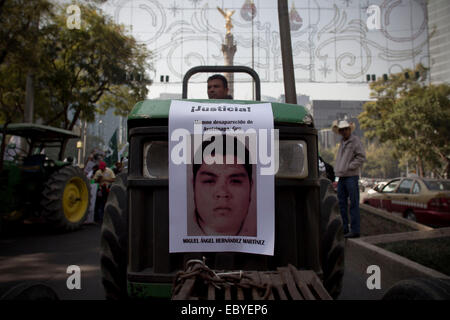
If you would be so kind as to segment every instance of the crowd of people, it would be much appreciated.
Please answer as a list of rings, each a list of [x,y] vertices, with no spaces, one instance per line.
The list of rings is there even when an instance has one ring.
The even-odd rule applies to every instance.
[[[96,185],[96,190],[94,212],[94,222],[100,224],[103,222],[103,218],[104,210],[112,184],[115,180],[117,174],[121,172],[123,167],[121,162],[116,162],[114,168],[109,168],[104,160],[104,154],[95,150],[94,149],[88,157],[84,167],[84,174],[90,179],[91,183]]]

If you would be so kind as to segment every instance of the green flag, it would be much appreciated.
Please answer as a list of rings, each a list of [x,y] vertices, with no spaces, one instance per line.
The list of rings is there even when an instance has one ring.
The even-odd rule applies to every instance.
[[[116,129],[110,140],[108,144],[108,148],[106,151],[106,155],[105,162],[106,162],[108,167],[112,167],[118,160],[118,150],[117,137],[117,133],[118,129]]]

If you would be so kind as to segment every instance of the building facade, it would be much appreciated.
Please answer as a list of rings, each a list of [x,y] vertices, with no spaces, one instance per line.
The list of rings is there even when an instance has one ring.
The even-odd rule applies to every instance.
[[[339,136],[334,133],[331,129],[320,129],[318,133],[318,141],[321,148],[326,149],[330,149],[334,147],[339,141],[340,140]]]
[[[329,95],[336,91],[342,92],[342,83],[354,85],[345,89],[346,100],[360,100],[369,98],[366,79],[367,75],[380,77],[384,74],[401,72],[405,69],[412,69],[419,63],[429,66],[427,0],[405,0],[401,1],[387,0],[322,0],[318,1],[293,0],[288,2],[295,74],[298,92],[309,96],[313,99],[341,99]],[[253,0],[249,6],[250,0],[236,0],[232,1],[214,0],[165,1],[157,0],[118,0],[105,2],[103,8],[116,22],[125,25],[135,37],[151,51],[154,69],[148,75],[155,80],[148,97],[156,98],[163,92],[181,92],[182,78],[190,68],[201,65],[223,65],[222,45],[226,36],[225,22],[217,7],[236,12],[231,16],[233,27],[232,31],[236,44],[235,65],[253,66],[260,77],[263,89],[262,94],[278,97],[283,91],[283,76],[277,8],[277,0]],[[244,74],[236,74],[234,81],[243,90],[235,90],[235,99],[252,100],[251,78]],[[197,75],[192,78],[192,97],[207,96],[204,86],[207,76]],[[170,76],[170,83],[156,81],[161,75]],[[360,97],[363,90],[365,97]]]
[[[362,134],[360,129],[357,120],[358,115],[362,112],[364,103],[368,101],[346,101],[338,100],[340,101],[328,100],[312,100],[312,114],[314,119],[315,127],[320,130],[321,129],[326,129],[331,128],[332,122],[335,120],[349,119],[356,122],[357,128],[355,131],[358,135]]]
[[[92,123],[88,123],[87,128],[87,136],[90,137],[94,137],[94,136],[99,138],[95,146],[97,149],[105,150],[107,146],[115,131],[117,130],[117,142],[119,147],[127,142],[127,118],[115,115],[113,109],[108,109],[104,115],[97,114],[95,121]],[[87,156],[92,150],[86,150]],[[90,146],[94,146],[91,143]]]
[[[450,0],[406,0],[402,1],[386,0],[357,1],[353,0],[329,0],[313,1],[291,0],[289,10],[295,74],[298,94],[308,96],[310,101],[298,101],[309,109],[314,117],[316,127],[320,130],[330,128],[332,121],[345,118],[355,121],[357,128],[355,134],[362,136],[357,117],[361,112],[364,102],[370,99],[367,78],[372,79],[414,68],[419,63],[431,68],[431,78],[433,82],[449,81],[450,67],[446,62],[450,48]],[[273,18],[278,6],[275,0],[255,0],[250,11],[247,0],[226,1],[216,0],[193,0],[171,3],[158,0],[119,0],[105,2],[103,9],[118,23],[125,24],[133,35],[152,52],[153,76],[154,81],[148,98],[173,99],[174,95],[166,92],[181,92],[182,79],[187,70],[197,65],[223,65],[223,57],[221,47],[226,35],[223,18],[216,8],[236,11],[232,17],[234,37],[237,49],[233,64],[253,66],[261,78],[262,94],[280,97],[283,93],[283,75],[278,20]],[[207,75],[195,75],[190,82],[191,97],[205,98]],[[235,93],[235,99],[251,100],[251,79],[245,74],[236,76],[235,80],[243,94]],[[170,78],[170,82],[156,82],[160,75]],[[105,132],[103,139],[107,142],[113,131]],[[324,144],[333,144],[332,138],[323,138]],[[325,132],[327,137],[332,133]]]
[[[334,147],[341,139],[331,130],[332,122],[336,120],[341,120],[346,119],[349,121],[354,122],[356,127],[354,133],[356,135],[361,138],[363,137],[363,132],[360,127],[357,116],[362,112],[365,101],[320,100],[312,101],[312,105],[311,109],[314,120],[315,127],[319,130],[319,143],[321,147],[326,149]]]
[[[429,46],[430,56],[430,78],[432,83],[450,83],[450,65],[449,61],[450,53],[450,1],[446,0],[429,0],[427,5],[428,11]]]

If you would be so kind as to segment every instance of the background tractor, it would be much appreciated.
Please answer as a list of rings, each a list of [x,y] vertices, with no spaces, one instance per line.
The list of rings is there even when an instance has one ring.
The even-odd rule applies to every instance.
[[[25,151],[12,144],[5,147],[5,157],[0,175],[0,219],[2,223],[20,221],[29,217],[42,217],[56,229],[63,231],[71,231],[79,228],[86,219],[90,200],[89,182],[80,168],[75,166],[71,163],[62,161],[63,146],[68,139],[80,137],[70,131],[42,125],[26,123],[16,123],[7,125],[6,133],[0,125],[0,131],[8,135],[23,137],[29,146]]]
[[[229,252],[169,253],[168,119],[171,100],[146,100],[136,104],[128,118],[129,155],[128,172],[119,175],[112,187],[105,209],[105,215],[101,233],[101,260],[102,280],[107,298],[141,297],[170,298],[174,277],[179,270],[183,270],[188,260],[206,258],[206,264],[213,270],[275,270],[279,267],[291,265],[296,268],[315,271],[330,295],[336,299],[341,290],[344,271],[344,244],[342,223],[340,219],[336,196],[331,186],[331,181],[319,176],[317,131],[314,127],[311,115],[303,106],[283,103],[271,103],[275,129],[279,129],[280,149],[280,172],[289,172],[290,176],[275,176],[275,247],[273,256]],[[256,86],[256,100],[260,101],[260,84],[258,75],[251,69],[244,67],[214,67],[192,68],[186,75],[183,82],[183,99],[187,98],[187,81],[196,72],[247,72],[254,78]],[[252,101],[222,100],[187,100],[199,102],[237,104],[253,104],[258,102]],[[304,144],[307,148],[299,148],[297,143],[285,143],[293,141]],[[283,168],[283,163],[291,168]]]

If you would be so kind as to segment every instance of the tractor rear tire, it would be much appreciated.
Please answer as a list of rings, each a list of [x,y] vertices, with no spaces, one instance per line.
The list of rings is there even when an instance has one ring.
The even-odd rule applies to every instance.
[[[404,217],[405,218],[411,221],[416,222],[417,222],[417,219],[415,214],[413,210],[411,209],[409,209],[405,212]]]
[[[321,264],[323,272],[323,283],[329,294],[335,299],[340,295],[342,288],[344,269],[345,246],[343,228],[338,205],[338,200],[335,192],[332,186],[331,181],[325,178],[321,178],[320,181],[320,230],[320,237],[321,241],[320,250]]]
[[[126,277],[128,249],[128,209],[127,186],[127,173],[125,172],[118,175],[115,182],[112,185],[105,208],[104,214],[104,218],[101,231],[101,262],[102,282],[105,292],[106,298],[112,300],[127,299],[127,281]]]
[[[402,280],[397,283],[388,290],[383,296],[382,300],[450,300],[450,280],[446,279],[430,278],[416,278],[414,279]]]
[[[79,229],[83,224],[87,217],[90,200],[90,185],[88,180],[80,168],[72,166],[66,166],[52,174],[44,186],[41,203],[42,211],[42,216],[56,229],[62,231],[73,231]]]
[[[0,300],[13,301],[13,300],[26,301],[54,301],[59,300],[58,296],[54,290],[49,286],[42,283],[29,281],[26,281],[14,286],[7,291],[7,292],[0,296]]]

